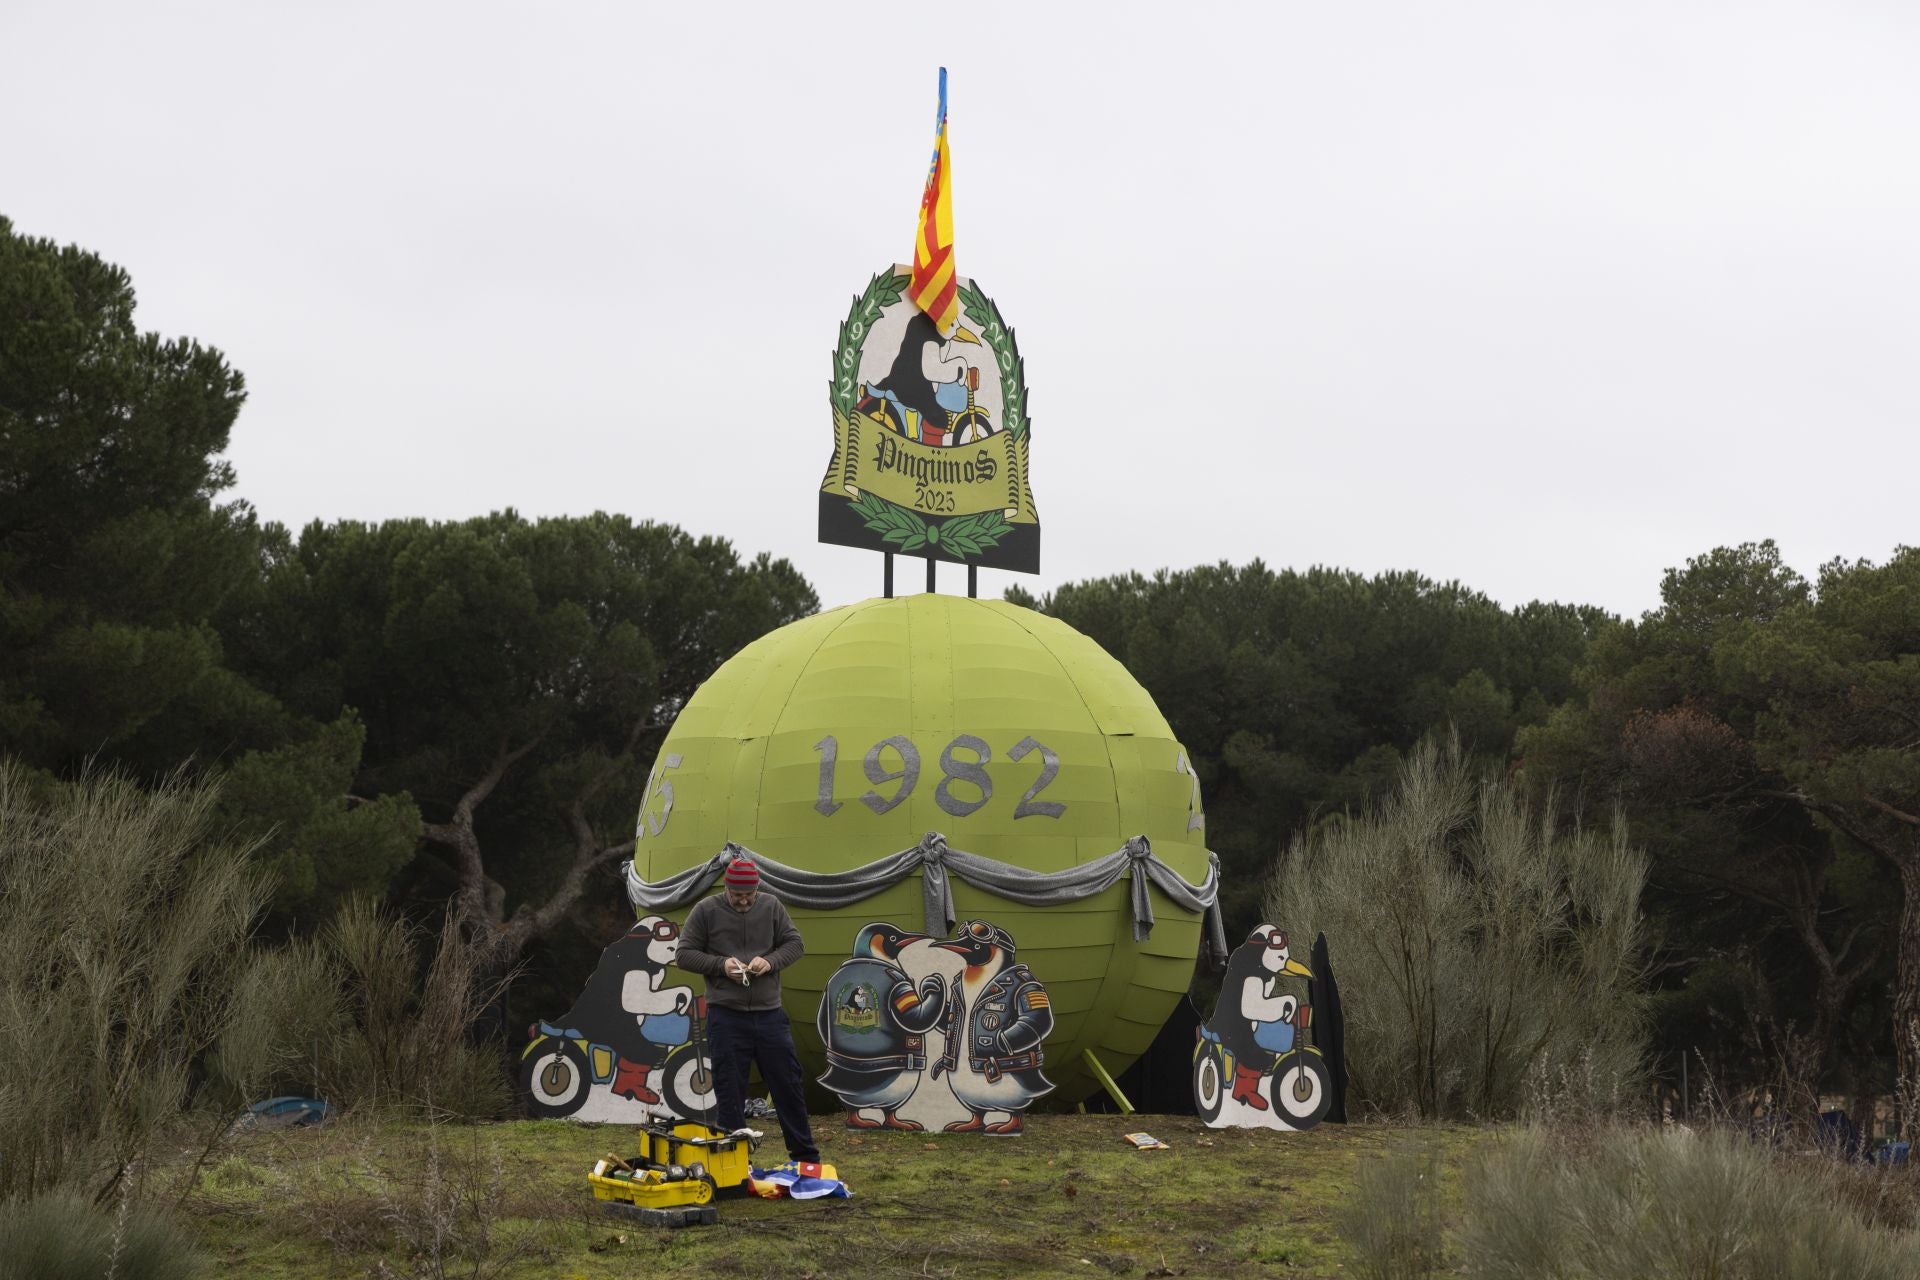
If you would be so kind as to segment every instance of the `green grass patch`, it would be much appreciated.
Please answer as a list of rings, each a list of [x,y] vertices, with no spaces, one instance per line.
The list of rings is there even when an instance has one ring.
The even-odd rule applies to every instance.
[[[575,1277],[592,1280],[676,1274],[775,1278],[922,1276],[1215,1276],[1257,1267],[1260,1274],[1307,1278],[1340,1276],[1351,1255],[1335,1225],[1363,1157],[1405,1140],[1407,1129],[1327,1125],[1305,1134],[1208,1130],[1194,1118],[1029,1115],[1027,1137],[1013,1141],[939,1134],[850,1134],[826,1116],[815,1119],[823,1151],[855,1193],[849,1201],[721,1200],[716,1225],[670,1230],[643,1227],[607,1216],[590,1194],[584,1174],[598,1156],[638,1149],[631,1128],[546,1121],[471,1125],[349,1120],[319,1129],[243,1136],[201,1175],[180,1204],[199,1243],[221,1269],[269,1280],[370,1276]],[[1481,1135],[1467,1128],[1428,1128],[1418,1134],[1452,1170]],[[1135,1151],[1121,1134],[1144,1127],[1172,1145],[1165,1151]],[[155,1178],[184,1182],[190,1155]],[[778,1159],[778,1134],[762,1153]]]

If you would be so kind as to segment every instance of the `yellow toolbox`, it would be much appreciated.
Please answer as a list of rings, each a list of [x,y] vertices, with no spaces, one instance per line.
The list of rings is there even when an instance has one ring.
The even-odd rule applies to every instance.
[[[607,1211],[672,1225],[715,1221],[714,1211],[706,1207],[719,1190],[739,1187],[749,1179],[751,1148],[759,1135],[751,1130],[728,1134],[699,1123],[683,1122],[674,1125],[642,1125],[643,1152],[629,1161],[613,1154],[597,1162],[587,1177],[596,1200],[607,1202]]]

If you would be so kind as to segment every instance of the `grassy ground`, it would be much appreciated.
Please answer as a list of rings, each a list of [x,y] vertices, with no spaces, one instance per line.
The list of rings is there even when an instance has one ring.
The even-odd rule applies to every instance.
[[[1292,1277],[1340,1276],[1351,1257],[1332,1220],[1364,1154],[1416,1142],[1437,1150],[1450,1169],[1480,1135],[1476,1130],[1327,1125],[1305,1134],[1208,1130],[1193,1118],[1034,1114],[1021,1140],[926,1134],[851,1134],[832,1116],[814,1120],[824,1153],[855,1193],[849,1200],[721,1200],[718,1225],[661,1231],[606,1217],[591,1197],[583,1175],[599,1155],[637,1150],[631,1129],[539,1121],[477,1126],[344,1122],[317,1130],[245,1136],[203,1168],[181,1206],[219,1272],[272,1280],[363,1276],[562,1277],[592,1280],[667,1275],[805,1278],[909,1276],[1212,1276],[1247,1273]],[[194,1154],[186,1152],[154,1172],[153,1191],[184,1187]],[[1168,1151],[1135,1151],[1121,1135],[1142,1128],[1172,1145]],[[761,1154],[779,1159],[777,1134]]]

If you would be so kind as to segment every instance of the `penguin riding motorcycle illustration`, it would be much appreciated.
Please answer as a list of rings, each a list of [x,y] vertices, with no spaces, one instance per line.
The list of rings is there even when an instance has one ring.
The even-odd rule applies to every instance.
[[[848,1109],[847,1126],[854,1129],[886,1128],[916,1131],[926,1126],[896,1114],[918,1088],[928,1065],[927,1034],[939,1023],[946,1004],[945,980],[937,974],[926,974],[916,983],[900,963],[908,949],[932,946],[933,939],[883,922],[866,925],[855,938],[852,958],[842,964],[827,982],[815,1024],[826,1050],[828,1069],[819,1079]],[[878,1120],[861,1113],[878,1109]]]
[[[666,972],[679,953],[679,925],[663,917],[648,914],[608,946],[573,1005],[557,1023],[542,1021],[530,1028],[530,1042],[522,1057],[521,1085],[536,1116],[580,1115],[584,1119],[624,1119],[611,1101],[593,1104],[592,1114],[580,1114],[590,1101],[593,1085],[605,1085],[607,1095],[657,1111],[690,1114],[691,1090],[706,1078],[704,1065],[689,1045],[695,997],[688,985],[665,985]],[[676,1074],[687,1079],[670,1081],[662,1077]]]
[[[1312,1023],[1311,1008],[1281,986],[1284,978],[1311,979],[1311,969],[1291,957],[1288,933],[1270,924],[1261,924],[1231,955],[1213,1016],[1199,1028],[1194,1061],[1195,1109],[1211,1127],[1254,1126],[1298,1130],[1314,1127],[1326,1113],[1331,1101],[1330,1077],[1317,1048],[1305,1044],[1305,1033]]]
[[[916,309],[906,324],[905,333],[886,376],[864,386],[858,410],[885,421],[890,428],[909,438],[931,445],[952,446],[971,443],[996,431],[989,412],[974,401],[979,385],[979,371],[966,354],[956,350],[956,343],[981,347],[980,339],[965,327],[956,327],[952,336],[947,338],[927,315]]]
[[[1043,1040],[1054,1027],[1054,1019],[1047,991],[1026,966],[1015,959],[1015,942],[1005,929],[984,920],[962,922],[953,939],[934,946],[960,954],[966,967],[952,979],[943,1016],[944,1053],[929,1073],[936,1080],[945,1071],[948,1086],[970,1116],[944,1125],[946,1132],[982,1132],[994,1136],[1021,1136],[1025,1108],[1054,1087],[1042,1074]],[[1005,1120],[987,1123],[988,1112],[1006,1112]]]

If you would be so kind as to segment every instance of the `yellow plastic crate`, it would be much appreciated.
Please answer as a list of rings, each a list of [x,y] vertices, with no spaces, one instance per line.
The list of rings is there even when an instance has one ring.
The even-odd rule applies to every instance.
[[[748,1178],[750,1166],[750,1140],[744,1137],[734,1137],[698,1122],[685,1122],[674,1125],[670,1132],[644,1127],[645,1146],[644,1159],[659,1167],[678,1165],[689,1168],[699,1164],[718,1187],[734,1187]]]
[[[656,1209],[709,1203],[719,1188],[731,1188],[747,1181],[750,1175],[750,1153],[755,1135],[733,1136],[696,1122],[683,1122],[668,1128],[650,1125],[640,1127],[643,1149],[630,1163],[614,1156],[598,1161],[588,1175],[594,1198]]]
[[[651,1169],[628,1171],[610,1168],[607,1160],[600,1160],[589,1174],[589,1181],[595,1198],[604,1201],[619,1201],[651,1208],[666,1208],[688,1205],[704,1205],[713,1199],[714,1185],[703,1177],[687,1176],[670,1182],[663,1171]]]

